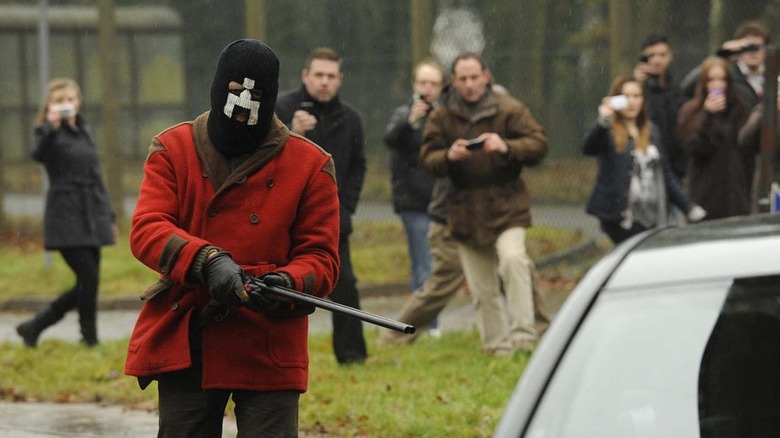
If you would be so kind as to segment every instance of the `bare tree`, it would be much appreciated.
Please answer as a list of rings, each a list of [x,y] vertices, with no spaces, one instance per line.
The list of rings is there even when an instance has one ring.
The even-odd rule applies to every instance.
[[[434,5],[433,0],[411,0],[411,28],[412,50],[412,63],[415,64],[431,56],[430,45],[431,47],[431,37],[433,25]]]
[[[610,70],[612,77],[622,74],[629,74],[632,70],[634,62],[632,54],[636,52],[633,43],[634,40],[633,35],[634,29],[633,22],[632,3],[624,0],[609,0]]]
[[[263,41],[265,41],[267,37],[267,24],[266,17],[267,15],[266,0],[245,0],[246,33],[247,37]]]
[[[118,60],[116,46],[116,33],[115,4],[114,0],[99,0],[99,58],[101,87],[102,131],[100,137],[105,159],[105,172],[107,188],[119,221],[125,217],[124,206],[124,197],[122,181],[123,169],[121,156],[117,146],[119,135],[119,100],[113,96],[116,96],[115,84],[117,80],[118,68]]]

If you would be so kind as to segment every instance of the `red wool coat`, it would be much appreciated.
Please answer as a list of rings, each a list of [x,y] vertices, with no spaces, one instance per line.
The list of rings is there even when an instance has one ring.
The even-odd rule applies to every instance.
[[[144,304],[130,340],[125,369],[127,375],[146,377],[191,367],[189,335],[191,325],[196,323],[198,310],[211,298],[203,285],[191,283],[188,271],[198,251],[206,245],[214,245],[230,253],[249,275],[259,276],[270,271],[286,272],[292,278],[296,290],[323,297],[331,291],[337,280],[339,212],[333,162],[328,154],[308,140],[292,134],[275,118],[266,142],[234,171],[211,144],[206,129],[207,112],[195,120],[175,126],[154,138],[144,168],[145,172],[132,222],[130,242],[132,252],[140,261],[173,282],[173,286]],[[263,390],[306,390],[308,374],[308,318],[271,319],[245,308],[233,308],[223,321],[207,321],[202,330],[203,368],[203,388]]]

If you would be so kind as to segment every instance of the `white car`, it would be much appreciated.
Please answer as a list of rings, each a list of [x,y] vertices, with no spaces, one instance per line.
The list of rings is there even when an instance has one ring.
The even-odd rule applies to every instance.
[[[576,287],[555,318],[518,383],[494,436],[535,438],[720,437],[780,437],[780,214],[767,214],[650,231],[622,243],[596,264]]]

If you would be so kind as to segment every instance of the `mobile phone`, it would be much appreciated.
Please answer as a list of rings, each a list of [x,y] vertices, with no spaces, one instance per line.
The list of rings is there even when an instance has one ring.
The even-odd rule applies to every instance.
[[[647,55],[641,55],[639,59],[640,64],[641,63],[645,63],[649,62],[649,56]]]
[[[627,96],[623,95],[618,95],[614,96],[611,96],[608,101],[610,106],[615,110],[625,110],[628,106],[628,100]]]
[[[468,141],[466,148],[469,150],[476,150],[481,149],[484,145],[484,140],[477,138]]]
[[[302,110],[307,112],[315,117],[318,117],[317,112],[315,108],[314,102],[310,101],[302,101],[299,105],[299,110]]]

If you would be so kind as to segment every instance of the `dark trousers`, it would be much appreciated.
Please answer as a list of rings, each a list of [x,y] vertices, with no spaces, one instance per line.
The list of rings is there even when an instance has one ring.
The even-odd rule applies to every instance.
[[[95,325],[97,304],[97,298],[99,278],[100,252],[100,247],[82,247],[78,248],[65,248],[60,250],[65,261],[76,275],[76,284],[70,289],[61,294],[50,306],[51,310],[60,317],[72,309],[77,308],[83,334],[85,328],[91,329]]]
[[[357,319],[343,315],[332,313],[333,331],[333,346],[335,355],[339,364],[358,363],[363,363],[367,356],[367,350],[363,332],[362,322]],[[330,295],[330,299],[335,302],[358,309],[360,309],[359,293],[356,287],[356,280],[352,265],[348,237],[341,237],[339,244],[340,269],[338,282]]]
[[[193,357],[193,367],[185,370],[158,375],[159,411],[159,425],[158,438],[213,438],[222,436],[224,411],[231,395],[235,404],[234,412],[236,417],[239,438],[260,437],[298,437],[298,408],[300,393],[296,391],[265,391],[202,389],[201,384],[202,368],[200,358]],[[200,351],[194,351],[192,356],[199,355]]]
[[[605,232],[615,245],[616,245],[626,240],[631,237],[649,229],[636,223],[633,223],[631,228],[627,230],[620,226],[620,224],[615,222],[609,222],[601,221],[600,226],[603,232]]]

